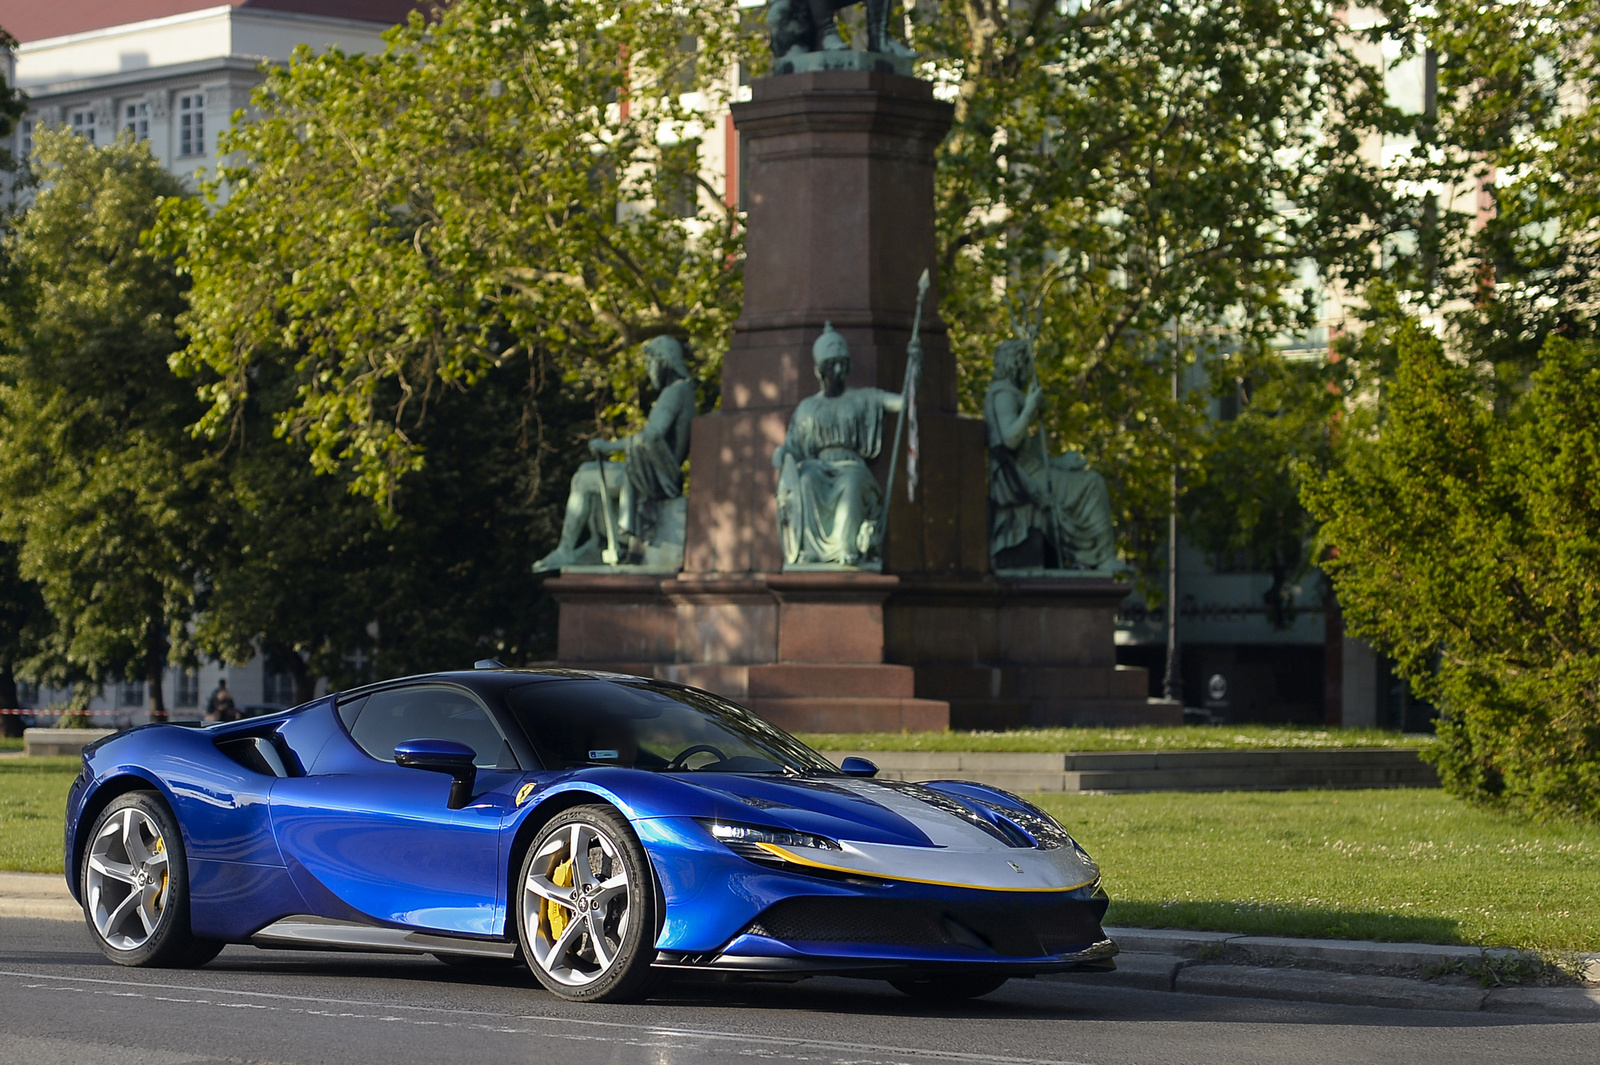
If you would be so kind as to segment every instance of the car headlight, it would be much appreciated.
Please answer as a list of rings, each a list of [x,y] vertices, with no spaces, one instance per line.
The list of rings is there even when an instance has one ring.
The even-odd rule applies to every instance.
[[[703,820],[701,824],[717,839],[742,856],[752,860],[772,862],[784,860],[762,847],[762,843],[783,848],[805,848],[837,851],[841,849],[837,841],[819,835],[789,830],[742,824]]]

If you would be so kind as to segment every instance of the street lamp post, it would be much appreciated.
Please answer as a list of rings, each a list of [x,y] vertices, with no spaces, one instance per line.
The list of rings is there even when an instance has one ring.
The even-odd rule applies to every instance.
[[[1163,684],[1163,698],[1178,703],[1182,698],[1182,686],[1179,662],[1178,623],[1178,468],[1175,453],[1172,461],[1169,488],[1169,508],[1167,550],[1166,627],[1166,654]],[[1171,371],[1171,397],[1175,410],[1180,394],[1181,348],[1180,319],[1175,315],[1173,321],[1173,345]]]

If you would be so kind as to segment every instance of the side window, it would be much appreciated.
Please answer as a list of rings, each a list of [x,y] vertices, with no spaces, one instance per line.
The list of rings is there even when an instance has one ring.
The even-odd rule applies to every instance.
[[[395,747],[404,741],[423,738],[452,740],[469,746],[477,753],[475,764],[481,768],[517,768],[517,762],[509,745],[482,705],[466,693],[452,688],[422,686],[373,693],[357,708],[351,730],[352,738],[369,755],[383,761],[393,761]]]
[[[364,695],[353,699],[338,702],[337,712],[347,732],[353,732],[356,719],[369,697]]]

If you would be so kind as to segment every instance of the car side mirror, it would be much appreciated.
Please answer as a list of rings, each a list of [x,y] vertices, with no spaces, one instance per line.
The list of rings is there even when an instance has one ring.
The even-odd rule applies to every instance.
[[[871,761],[860,757],[851,756],[843,759],[840,764],[841,771],[844,775],[868,778],[875,777],[879,771],[878,766]]]
[[[423,738],[408,740],[396,746],[394,750],[395,762],[398,766],[448,774],[453,778],[447,804],[449,809],[461,809],[470,801],[476,776],[476,752],[467,745],[452,740]]]

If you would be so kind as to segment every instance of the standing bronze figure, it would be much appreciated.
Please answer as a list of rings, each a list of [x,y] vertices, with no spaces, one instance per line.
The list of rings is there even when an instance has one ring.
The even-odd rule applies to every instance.
[[[867,17],[867,51],[903,55],[911,55],[909,48],[888,36],[888,23],[893,0],[771,0],[767,16],[773,54],[780,58],[810,52],[848,50],[848,46],[839,34],[835,20],[835,12],[859,2],[865,2]]]

